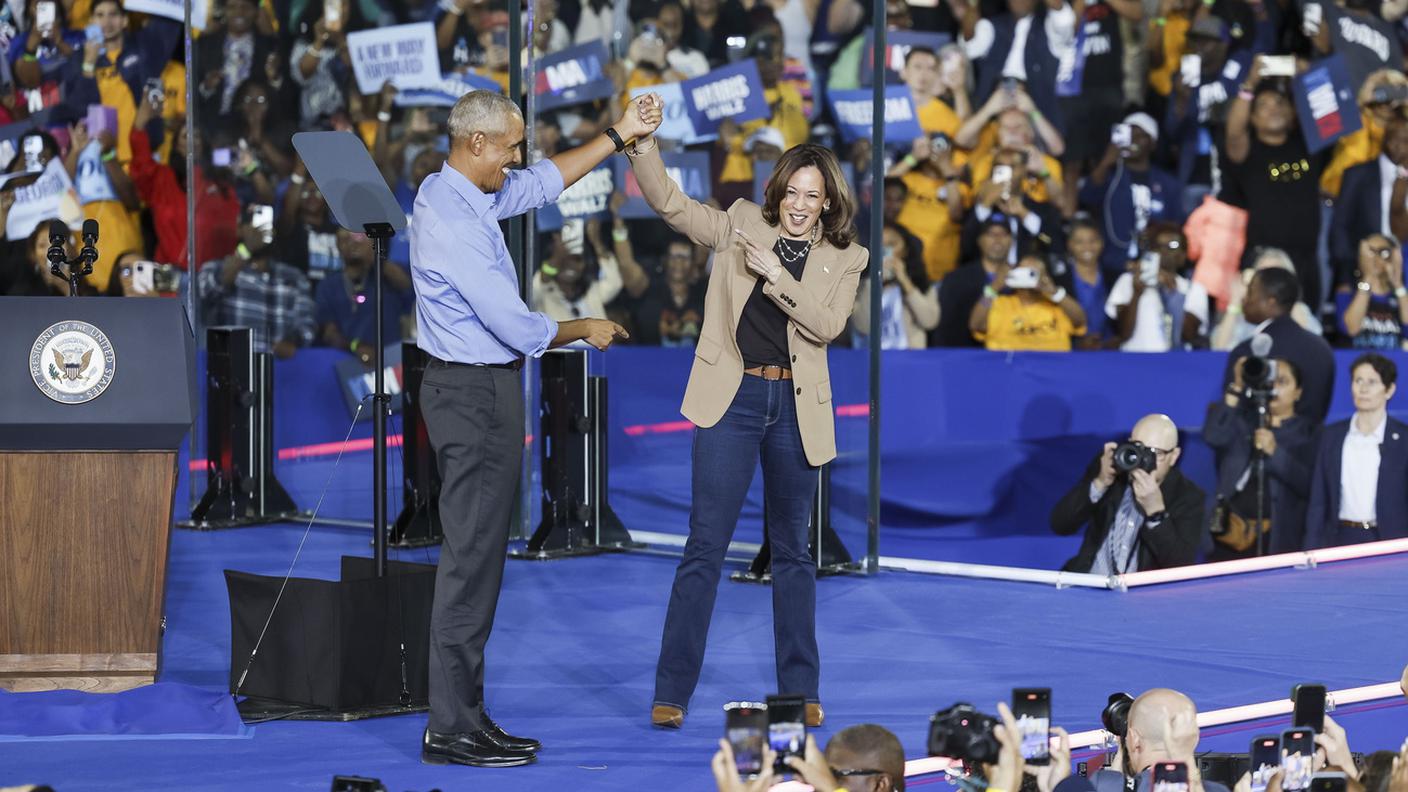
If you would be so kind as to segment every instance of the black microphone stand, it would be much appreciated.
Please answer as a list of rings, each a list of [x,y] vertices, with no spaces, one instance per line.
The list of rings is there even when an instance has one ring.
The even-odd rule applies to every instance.
[[[71,260],[66,257],[64,249],[69,233],[65,226],[61,232],[53,226],[57,225],[62,226],[58,221],[50,226],[50,247],[47,253],[47,259],[50,264],[50,271],[54,276],[66,279],[69,284],[69,296],[74,297],[79,296],[79,284],[81,278],[91,274],[93,265],[99,255],[95,246],[97,239],[96,233],[89,233],[85,228],[84,244],[77,257]]]
[[[386,576],[387,550],[386,477],[387,418],[391,400],[385,389],[384,374],[383,262],[387,253],[388,242],[395,232],[391,223],[378,222],[364,224],[364,233],[372,241],[374,253],[373,279],[375,320],[375,347],[373,353],[374,377],[373,410],[373,436],[374,440],[373,485],[374,564],[376,576],[380,578]]]
[[[1265,499],[1265,471],[1266,455],[1256,447],[1254,432],[1252,445],[1253,453],[1254,474],[1256,479],[1256,521],[1255,526],[1258,558],[1264,556],[1267,548],[1265,546],[1266,533],[1263,529],[1266,508]],[[1253,389],[1251,394],[1256,408],[1258,429],[1269,428],[1269,395],[1265,390]]]

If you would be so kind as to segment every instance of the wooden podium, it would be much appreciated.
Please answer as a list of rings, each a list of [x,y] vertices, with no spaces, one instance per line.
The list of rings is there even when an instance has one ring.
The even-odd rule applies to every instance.
[[[163,597],[179,446],[195,416],[194,343],[182,304],[170,299],[37,297],[0,299],[0,690],[23,691],[64,688],[111,692],[153,683],[159,668]]]

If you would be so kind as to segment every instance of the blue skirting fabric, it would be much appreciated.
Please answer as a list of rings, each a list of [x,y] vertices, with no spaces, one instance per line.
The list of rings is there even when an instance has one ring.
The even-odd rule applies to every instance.
[[[179,683],[159,682],[155,684],[117,693],[91,693],[69,690],[16,693],[0,691],[0,741],[135,739],[238,739],[252,737],[253,729],[243,724],[233,700],[228,694]]]

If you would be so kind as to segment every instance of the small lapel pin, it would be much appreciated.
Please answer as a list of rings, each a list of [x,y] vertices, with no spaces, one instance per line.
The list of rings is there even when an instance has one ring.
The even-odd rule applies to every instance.
[[[1392,434],[1392,439],[1396,441],[1399,439],[1399,433],[1396,432]]]
[[[828,267],[824,265],[823,266],[822,268],[824,273],[829,273],[829,267]]]

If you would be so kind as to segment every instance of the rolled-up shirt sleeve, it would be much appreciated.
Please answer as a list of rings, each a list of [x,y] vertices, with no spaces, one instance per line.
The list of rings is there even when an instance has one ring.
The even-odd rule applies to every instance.
[[[558,330],[558,323],[545,315],[528,310],[509,275],[495,266],[495,259],[490,255],[476,255],[494,250],[494,241],[485,227],[475,223],[447,224],[430,214],[419,230],[437,249],[476,253],[445,258],[446,264],[435,267],[435,272],[464,299],[484,327],[502,344],[523,356],[537,357],[548,349]]]
[[[563,178],[556,165],[548,158],[530,167],[511,171],[504,184],[495,195],[494,212],[499,219],[509,218],[556,201],[564,189]]]

